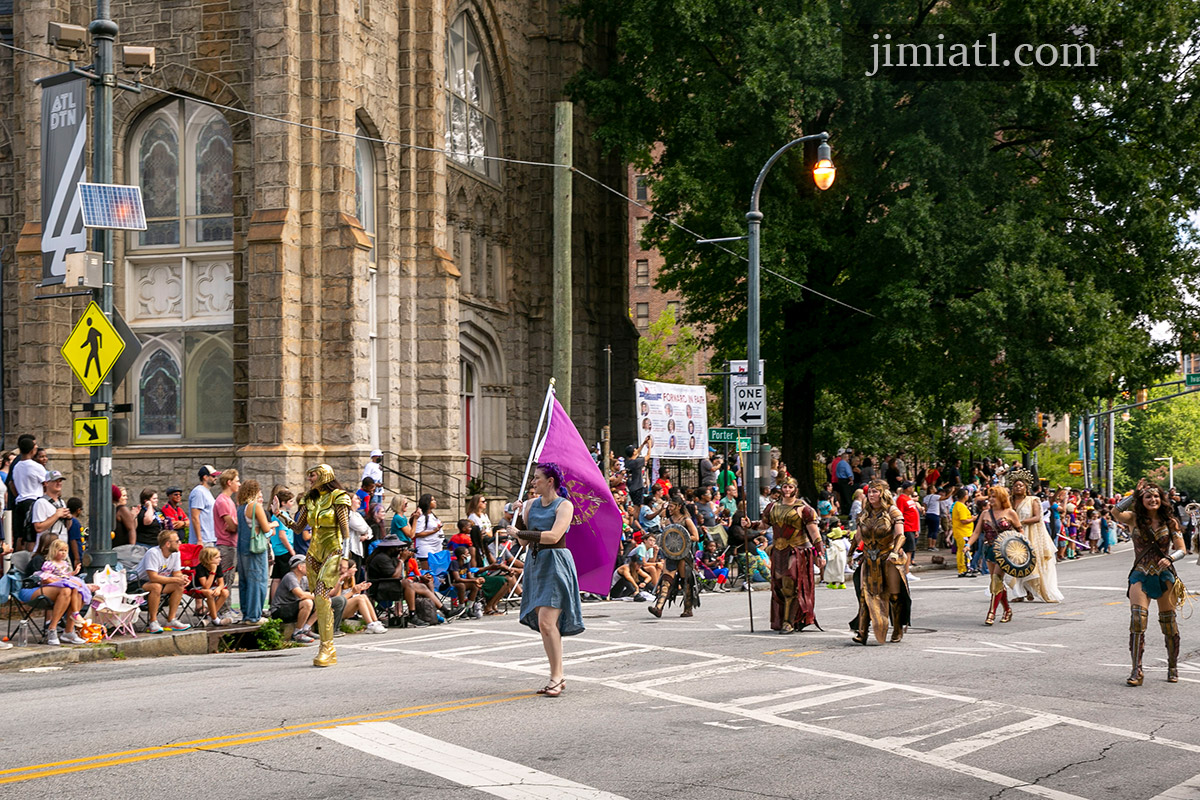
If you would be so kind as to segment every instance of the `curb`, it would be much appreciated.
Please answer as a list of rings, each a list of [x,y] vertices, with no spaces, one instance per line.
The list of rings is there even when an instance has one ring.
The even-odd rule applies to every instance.
[[[35,667],[94,662],[124,658],[151,658],[181,655],[201,655],[215,652],[221,636],[231,631],[227,629],[210,631],[206,629],[168,634],[147,634],[135,639],[110,640],[103,643],[83,646],[64,646],[53,648],[43,645],[36,645],[26,648],[0,651],[0,670],[19,670]]]

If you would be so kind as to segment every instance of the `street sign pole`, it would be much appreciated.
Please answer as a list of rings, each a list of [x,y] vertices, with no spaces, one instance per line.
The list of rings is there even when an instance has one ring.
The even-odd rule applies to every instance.
[[[100,80],[94,82],[93,181],[110,185],[113,181],[113,103],[116,80],[114,69],[114,42],[119,28],[112,19],[109,0],[96,0],[96,17],[88,27],[93,36],[94,68]],[[89,528],[88,547],[93,572],[118,563],[112,548],[110,532],[114,530],[114,509],[111,478],[112,446],[110,442],[101,446],[89,448],[89,495],[88,512]],[[113,234],[111,229],[94,229],[93,234],[93,248],[103,254],[103,284],[96,299],[103,313],[111,320],[113,312]],[[111,429],[113,380],[111,372],[102,382],[93,399],[104,406],[103,416]]]

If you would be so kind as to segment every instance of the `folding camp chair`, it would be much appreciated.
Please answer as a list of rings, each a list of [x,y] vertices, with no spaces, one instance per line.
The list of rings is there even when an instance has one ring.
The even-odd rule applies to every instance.
[[[434,591],[443,603],[457,599],[458,595],[457,590],[450,584],[448,573],[453,554],[448,550],[443,550],[435,553],[430,553],[427,558],[428,572],[434,579]],[[452,618],[451,613],[445,613],[447,620]]]
[[[17,627],[23,620],[38,641],[44,641],[46,617],[54,602],[42,594],[27,603],[20,602],[19,592],[23,585],[33,553],[26,551],[12,553],[9,572],[5,576],[5,580],[9,582],[8,617],[7,638],[11,641],[13,637],[14,617],[14,609],[17,614]],[[33,615],[42,610],[42,624],[34,624]]]
[[[196,569],[199,564],[199,555],[204,546],[199,544],[181,544],[179,552],[181,563],[181,570],[188,579],[188,583],[181,599],[178,618],[182,619],[184,614],[189,613],[199,622],[206,600],[204,595],[196,587]]]
[[[137,620],[142,606],[145,601],[145,594],[131,594],[127,592],[126,571],[106,566],[104,570],[94,573],[93,582],[99,587],[93,594],[91,611],[89,615],[91,619],[107,628],[106,639],[120,633],[125,633],[135,638],[134,624]]]

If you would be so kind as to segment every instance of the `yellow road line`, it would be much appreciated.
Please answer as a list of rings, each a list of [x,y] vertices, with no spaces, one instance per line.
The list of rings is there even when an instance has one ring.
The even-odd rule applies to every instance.
[[[797,658],[817,654],[821,653],[823,651],[807,651],[803,652],[789,655],[788,657]]]
[[[790,649],[778,649],[780,650],[765,651],[762,655],[771,655],[783,653],[789,653],[793,651]]]
[[[144,761],[195,752],[201,752],[219,747],[229,747],[279,739],[303,734],[315,729],[328,728],[354,721],[387,721],[498,704],[535,696],[527,693],[512,695],[488,695],[468,699],[477,701],[454,705],[432,704],[370,714],[331,719],[317,722],[199,740],[171,745],[138,749],[72,760],[6,770],[0,773],[10,775],[0,779],[0,785]],[[30,774],[13,775],[23,771]]]

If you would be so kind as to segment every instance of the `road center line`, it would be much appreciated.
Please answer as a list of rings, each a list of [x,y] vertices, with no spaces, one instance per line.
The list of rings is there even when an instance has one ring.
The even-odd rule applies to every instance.
[[[468,749],[409,730],[389,722],[379,722],[318,730],[314,732],[329,739],[369,754],[508,800],[556,800],[561,797],[576,800],[625,800],[620,796],[571,781],[520,764]]]

